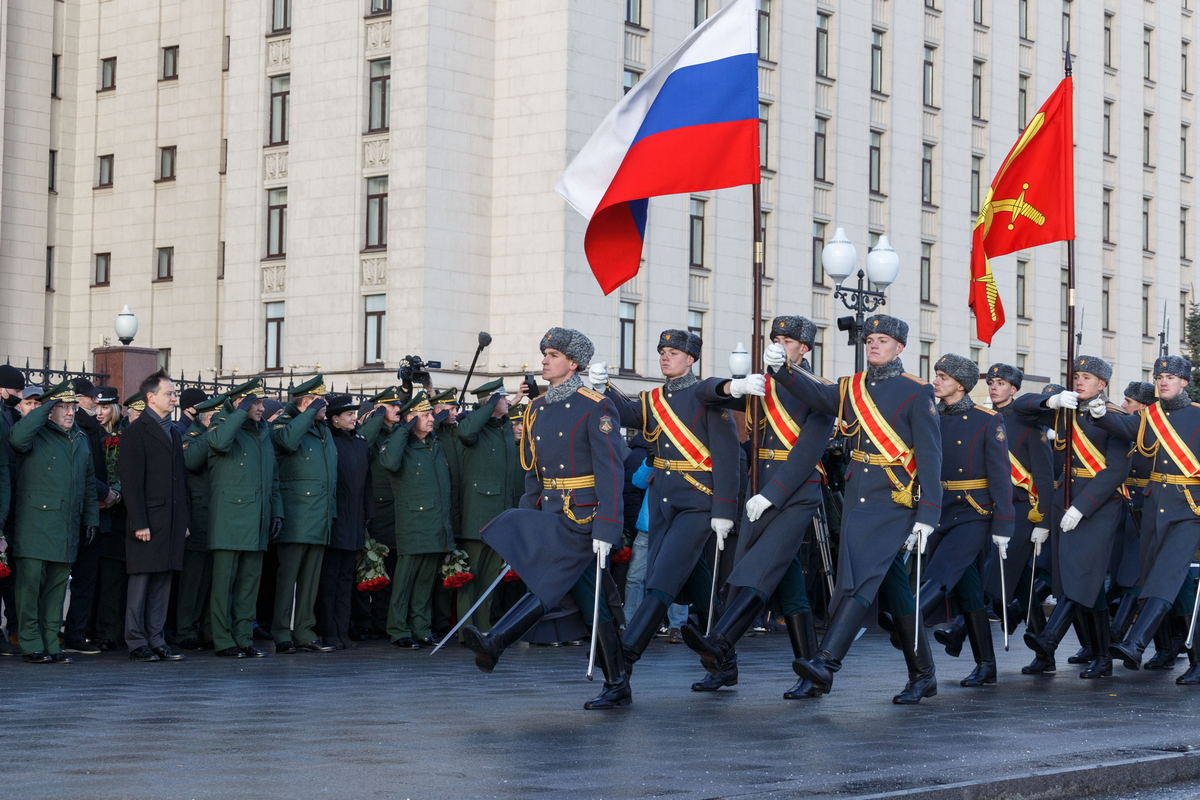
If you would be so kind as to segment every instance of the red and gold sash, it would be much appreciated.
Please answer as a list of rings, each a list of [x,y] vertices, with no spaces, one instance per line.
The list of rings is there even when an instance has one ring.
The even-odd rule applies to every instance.
[[[1145,416],[1159,443],[1164,447],[1183,475],[1189,477],[1200,477],[1200,462],[1187,444],[1182,439],[1172,425],[1163,411],[1160,404],[1156,402],[1148,407],[1144,412]]]
[[[866,388],[866,371],[840,380],[840,394],[848,398],[859,428],[864,431],[877,450],[888,463],[883,465],[884,470],[895,489],[892,493],[893,502],[911,509],[914,505],[913,492],[916,470],[913,451],[900,437],[888,423],[871,398]],[[902,467],[908,479],[907,485],[891,471],[895,467]],[[853,426],[847,426],[843,420],[841,427],[844,435],[853,435]],[[874,456],[862,455],[870,463],[874,463]]]
[[[799,427],[791,416],[782,406],[776,391],[776,381],[768,376],[766,380],[766,393],[761,399],[767,420],[779,438],[786,446],[788,450],[795,446],[801,431]]]
[[[1106,466],[1106,458],[1095,446],[1083,431],[1077,418],[1073,421],[1072,434],[1072,439],[1075,455],[1093,475],[1098,475]],[[1121,485],[1118,491],[1127,501],[1130,497],[1127,486]]]
[[[1044,521],[1044,515],[1039,508],[1039,496],[1031,474],[1010,450],[1009,455],[1011,475],[1013,485],[1026,491],[1028,495],[1031,507],[1027,517],[1030,522],[1036,523]]]
[[[681,421],[665,400],[663,386],[648,392],[650,410],[661,426],[661,430],[692,465],[697,470],[710,471],[712,467],[711,455],[706,447]]]

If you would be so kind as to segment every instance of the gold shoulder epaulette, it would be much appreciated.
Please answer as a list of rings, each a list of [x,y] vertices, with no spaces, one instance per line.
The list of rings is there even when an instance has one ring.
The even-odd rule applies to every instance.
[[[275,429],[279,429],[288,427],[286,422],[277,422],[274,426]]]
[[[915,375],[907,373],[902,373],[902,376],[912,381],[921,385],[926,385],[928,382]]]
[[[994,410],[981,405],[976,405],[973,407],[989,415],[994,416],[999,413]]]
[[[595,402],[600,402],[604,400],[606,396],[586,387],[582,387],[577,389],[576,393],[585,397]]]

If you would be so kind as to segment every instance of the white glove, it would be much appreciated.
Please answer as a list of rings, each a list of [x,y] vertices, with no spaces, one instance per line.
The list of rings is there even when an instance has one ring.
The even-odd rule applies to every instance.
[[[761,374],[752,374],[742,378],[734,378],[730,380],[728,388],[731,397],[736,398],[740,398],[747,394],[760,397],[765,395],[765,376]]]
[[[1065,390],[1055,395],[1051,395],[1047,401],[1047,406],[1052,409],[1058,409],[1062,408],[1075,409],[1078,407],[1078,393],[1069,390]]]
[[[612,548],[612,544],[608,542],[597,539],[593,539],[593,551],[598,557],[602,568],[607,565],[609,555]]]
[[[754,522],[758,520],[765,511],[773,505],[767,498],[760,494],[756,494],[746,501],[746,510],[747,516],[750,522]]]
[[[933,526],[923,523],[914,523],[912,532],[905,543],[905,548],[911,552],[917,548],[921,554],[925,554],[929,536],[933,530]]]
[[[1060,524],[1060,531],[1068,532],[1074,529],[1083,516],[1081,512],[1074,506],[1071,506],[1064,514]]]
[[[1007,559],[1007,548],[1011,537],[997,535],[993,535],[992,538],[993,543],[997,546],[1001,560]]]
[[[1056,430],[1052,429],[1047,429],[1046,436],[1048,441],[1055,441],[1057,438]]]
[[[608,383],[609,379],[606,362],[599,362],[590,366],[588,372],[588,379],[594,389],[598,391],[603,391]]]
[[[1032,532],[1031,537],[1031,541],[1034,545],[1035,558],[1040,555],[1041,547],[1049,539],[1049,529],[1042,527],[1035,527]]]
[[[1093,419],[1098,419],[1106,415],[1107,411],[1107,405],[1103,398],[1098,396],[1088,403],[1088,411]]]
[[[733,528],[734,524],[732,520],[717,518],[712,518],[710,524],[713,531],[717,537],[718,550],[723,550],[726,539]]]
[[[783,346],[774,341],[765,348],[763,355],[763,361],[765,366],[771,368],[777,368],[782,366],[786,363],[787,359],[786,351]]]

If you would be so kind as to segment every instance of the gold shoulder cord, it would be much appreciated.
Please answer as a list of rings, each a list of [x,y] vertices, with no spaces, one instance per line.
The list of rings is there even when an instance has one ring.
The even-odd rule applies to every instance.
[[[531,402],[526,408],[523,415],[523,443],[528,442],[530,456],[527,462],[525,455],[525,446],[520,447],[520,462],[522,469],[536,473],[537,460],[535,446],[535,440],[533,436],[533,427],[536,421],[537,414],[533,413],[533,405]]]
[[[1148,447],[1144,445],[1144,435],[1148,426],[1148,414],[1146,410],[1143,410],[1138,413],[1141,418],[1139,425],[1138,433],[1134,443],[1134,449],[1140,454],[1144,456],[1153,458],[1157,454],[1162,444],[1156,439],[1152,447]]]
[[[846,424],[847,410],[847,404],[850,378],[844,377],[839,379],[839,388],[838,425],[842,435],[849,437],[855,435],[859,430],[861,426],[861,421],[856,418],[854,422],[850,424]]]
[[[1059,436],[1060,424],[1061,409],[1055,410],[1054,425],[1054,429],[1056,437],[1052,444],[1053,450],[1063,451],[1066,447],[1066,437],[1072,435],[1073,431],[1067,430],[1065,436]],[[1068,469],[1071,466],[1067,465]]]
[[[650,444],[656,442],[661,435],[662,431],[661,425],[656,427],[652,433],[649,429],[649,425],[652,419],[656,419],[648,403],[648,392],[643,391],[639,393],[639,398],[641,406],[643,421],[642,431],[643,435]]]

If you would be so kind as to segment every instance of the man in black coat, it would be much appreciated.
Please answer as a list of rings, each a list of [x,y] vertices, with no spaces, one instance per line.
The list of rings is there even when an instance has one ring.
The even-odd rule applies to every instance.
[[[349,634],[352,596],[354,591],[357,552],[364,547],[368,520],[373,516],[374,504],[371,489],[369,446],[367,439],[357,433],[357,403],[348,395],[330,395],[327,418],[337,452],[336,515],[331,524],[330,541],[324,552],[319,581],[317,606],[318,628],[324,643],[339,650],[356,647]]]
[[[6,550],[9,542],[4,537],[13,531],[15,506],[11,499],[15,497],[17,469],[16,453],[8,443],[8,434],[20,416],[17,406],[25,385],[24,373],[9,364],[0,365],[0,457],[4,460],[7,473],[7,486],[9,502],[5,504],[4,518],[0,520],[0,542]],[[15,575],[0,578],[0,600],[4,607],[4,619],[6,632],[15,635],[17,631],[17,622],[15,608]],[[4,635],[0,640],[0,656],[18,656],[21,652]],[[15,568],[15,561],[10,552],[9,569]]]
[[[125,626],[131,660],[146,662],[165,660],[178,661],[184,658],[165,644],[164,630],[171,585],[171,571],[182,569],[189,514],[189,502],[181,438],[171,418],[177,399],[173,382],[160,370],[143,380],[140,390],[146,401],[146,409],[123,433],[118,463],[127,514],[126,565],[129,574]]]

